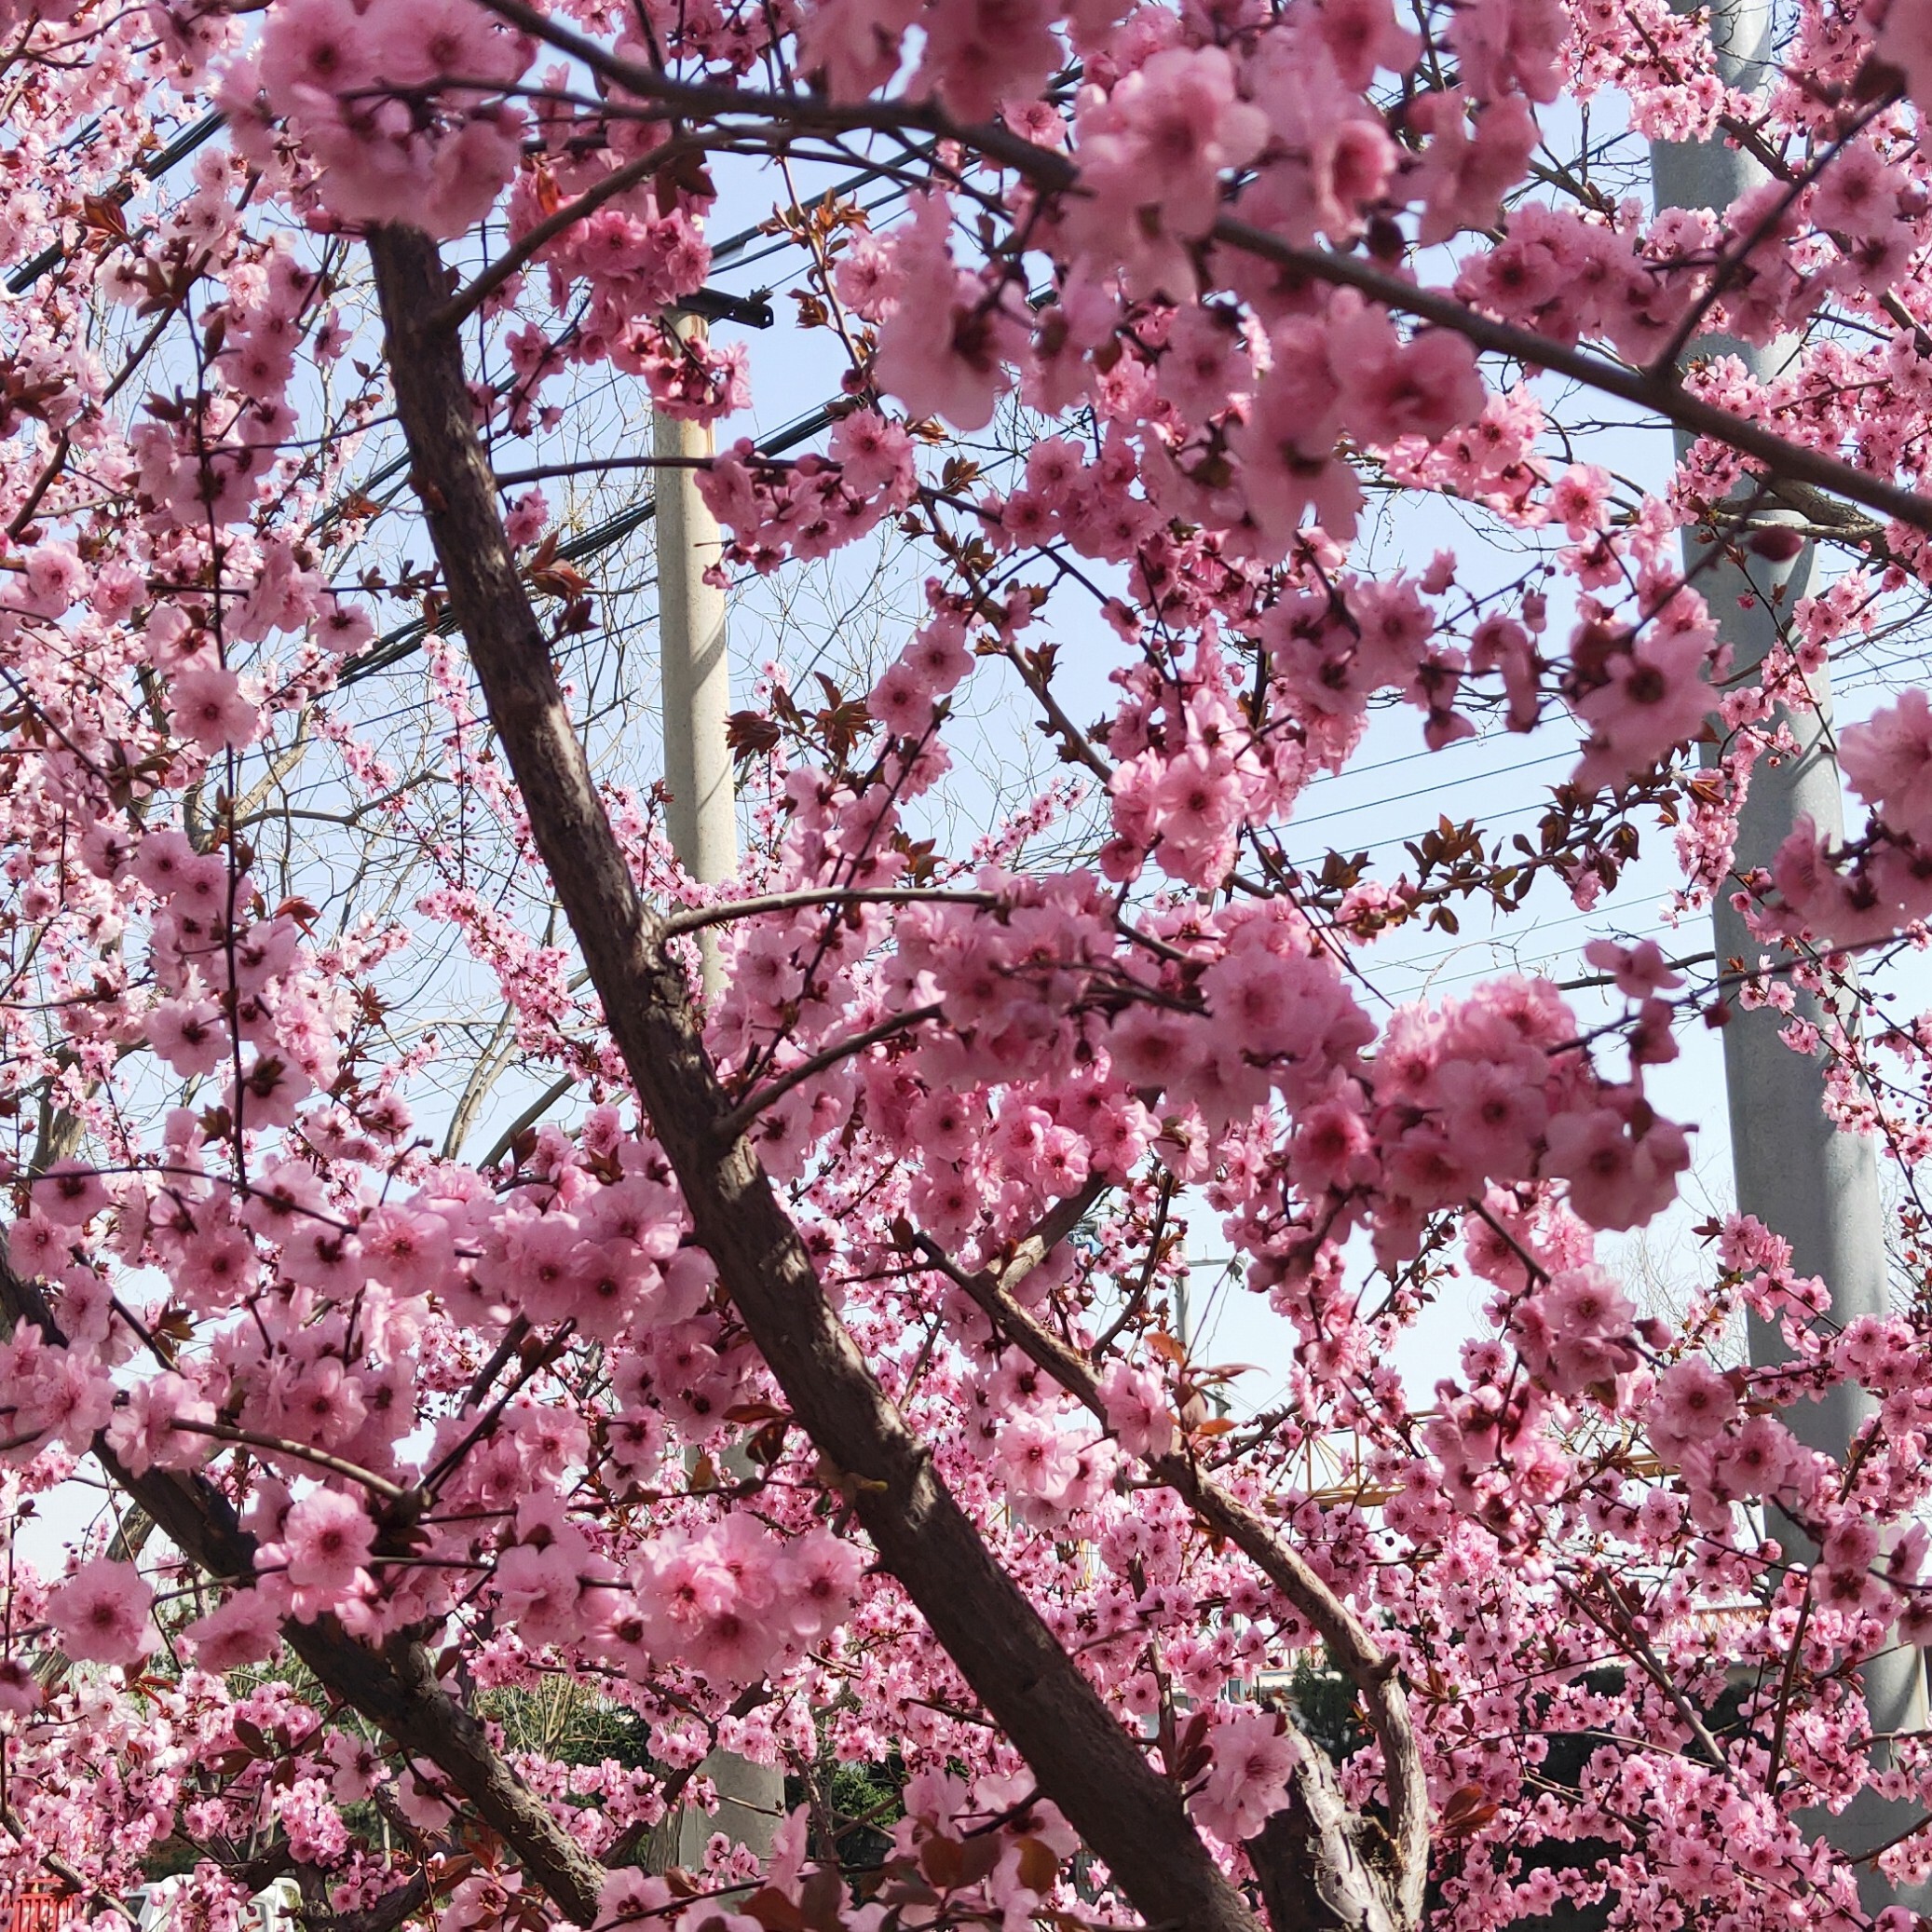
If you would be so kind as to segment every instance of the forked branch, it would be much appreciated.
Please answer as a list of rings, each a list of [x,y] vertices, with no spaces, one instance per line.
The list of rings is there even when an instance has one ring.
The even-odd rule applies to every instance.
[[[1253,1932],[1255,1918],[1193,1828],[1177,1788],[1155,1770],[987,1547],[834,1313],[798,1233],[744,1139],[719,1136],[733,1109],[703,1043],[683,971],[664,954],[665,925],[645,906],[604,810],[537,619],[504,533],[456,339],[432,326],[448,295],[437,246],[421,231],[391,225],[370,236],[401,423],[450,600],[536,839],[638,1095],[679,1181],[699,1238],[802,1428],[849,1484],[854,1510],[889,1572],[904,1586],[984,1706],[1146,1919],[1190,1932]]]

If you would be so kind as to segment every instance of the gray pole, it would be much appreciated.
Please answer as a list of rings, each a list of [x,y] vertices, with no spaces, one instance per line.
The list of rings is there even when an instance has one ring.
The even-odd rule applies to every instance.
[[[714,446],[710,427],[653,411],[654,454],[673,460],[656,471],[660,646],[668,829],[673,852],[693,879],[711,884],[736,871],[739,855],[732,758],[728,742],[729,679],[725,592],[703,579],[723,553],[720,528],[699,494],[693,459],[709,457]],[[783,1772],[722,1749],[710,1754],[700,1767],[719,1793],[719,1810],[714,1818],[688,1806],[661,1830],[662,1863],[696,1867],[714,1831],[768,1857],[783,1813]],[[704,991],[709,1000],[724,990],[724,972],[714,932],[699,934]],[[730,1458],[734,1476],[752,1473]]]
[[[1830,1290],[1835,1321],[1890,1313],[1887,1264],[1874,1150],[1869,1137],[1839,1131],[1826,1117],[1822,1063],[1789,1050],[1778,1037],[1786,1016],[1769,1009],[1748,1013],[1735,1008],[1722,1035],[1736,1204],[1790,1243],[1798,1273],[1821,1277]],[[1801,815],[1835,838],[1844,825],[1839,776],[1830,744],[1830,693],[1828,669],[1810,681],[1817,711],[1800,715],[1779,708],[1800,755],[1754,768],[1734,861],[1737,873],[1766,866]],[[1684,557],[1741,673],[1757,664],[1777,640],[1778,617],[1808,590],[1815,558],[1810,545],[1785,565],[1755,562],[1749,574],[1727,557],[1708,560],[1687,531]],[[1705,143],[1654,143],[1652,147],[1655,205],[1721,210],[1766,178],[1752,157],[1721,140]],[[1772,0],[1713,0],[1710,25],[1724,79],[1743,90],[1760,86],[1775,62]],[[1922,1730],[1926,1722],[1925,1675],[1920,1652],[1900,1645],[1864,1666],[1863,1687],[1873,1730],[1880,1734]],[[1805,1445],[1839,1458],[1876,1402],[1862,1389],[1841,1384],[1818,1402],[1795,1405],[1783,1418]],[[1839,1817],[1818,1813],[1806,1822],[1836,1847],[1855,1856],[1886,1842],[1911,1822],[1913,1807],[1865,1793]],[[1725,892],[1712,909],[1718,970],[1733,958],[1753,963],[1762,951]],[[1694,345],[1692,354],[1735,354],[1761,379],[1776,374],[1791,353],[1783,344],[1763,349],[1714,334]],[[1861,1897],[1869,1911],[1898,1901],[1923,1911],[1932,1887],[1898,1895],[1869,1866],[1861,1871]],[[1751,1317],[1749,1357],[1761,1366],[1788,1359],[1777,1327]],[[1780,1540],[1802,1558],[1814,1554],[1790,1524],[1779,1523]],[[1798,1010],[1816,1022],[1816,1000],[1804,994]]]
[[[718,525],[699,494],[693,461],[714,454],[711,427],[653,411],[654,452],[667,465],[656,472],[660,667],[668,828],[673,850],[689,876],[707,884],[731,876],[739,857],[732,762],[728,742],[729,673],[724,592],[704,580],[704,572],[719,563],[723,542]],[[701,933],[705,993],[711,998],[723,988],[714,934]]]

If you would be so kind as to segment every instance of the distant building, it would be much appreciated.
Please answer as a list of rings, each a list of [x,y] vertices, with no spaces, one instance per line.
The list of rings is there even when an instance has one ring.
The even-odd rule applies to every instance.
[[[72,1913],[77,1896],[72,1888],[56,1880],[43,1878],[0,1895],[0,1932],[57,1932]]]
[[[251,1898],[249,1909],[253,1932],[289,1932],[301,1903],[300,1889],[293,1879],[282,1876]],[[129,1896],[128,1904],[138,1918],[140,1932],[173,1932],[174,1906],[186,1880],[178,1876],[160,1880]],[[44,1927],[14,1926],[10,1932],[56,1932],[53,1924]],[[9,1932],[8,1928],[0,1925],[0,1932]]]

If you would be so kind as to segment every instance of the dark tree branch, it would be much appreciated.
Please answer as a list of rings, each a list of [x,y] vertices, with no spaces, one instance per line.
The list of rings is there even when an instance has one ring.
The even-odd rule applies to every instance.
[[[833,1041],[819,1052],[791,1067],[746,1095],[716,1129],[721,1139],[735,1140],[753,1126],[758,1116],[815,1075],[888,1039],[942,1016],[943,1007],[936,1002],[902,1014],[891,1014],[857,1034]]]
[[[723,923],[781,912],[827,905],[970,905],[991,911],[1007,903],[1000,895],[986,891],[893,887],[833,887],[771,893],[679,909],[663,917],[666,936],[682,935]]]
[[[1267,1519],[1204,1475],[1190,1452],[1146,1458],[1149,1470],[1183,1498],[1203,1523],[1240,1549],[1262,1571],[1324,1639],[1332,1660],[1355,1687],[1382,1753],[1388,1791],[1395,1884],[1389,1886],[1362,1857],[1332,1764],[1307,1740],[1293,1789],[1292,1820],[1279,1830],[1266,1830],[1250,1848],[1276,1926],[1309,1925],[1350,1932],[1390,1932],[1420,1922],[1427,1873],[1431,1822],[1426,1775],[1405,1693],[1397,1680],[1395,1664],[1347,1604]],[[1001,1270],[968,1274],[925,1236],[918,1243],[925,1258],[964,1289],[1023,1353],[1104,1423],[1107,1410],[1092,1365],[1014,1301],[1011,1289],[1081,1218],[1102,1190],[1097,1183],[1056,1208]],[[1304,1869],[1268,1874],[1267,1861],[1285,1856]],[[1275,1894],[1299,1902],[1285,1919]]]
[[[516,1854],[527,1871],[569,1918],[585,1927],[594,1924],[604,1872],[495,1750],[482,1723],[441,1687],[427,1645],[407,1634],[392,1638],[379,1652],[350,1636],[334,1617],[325,1614],[307,1624],[293,1618],[283,1623],[283,1639],[325,1686],[373,1721],[408,1755],[432,1762]],[[103,1432],[93,1439],[92,1453],[108,1476],[140,1505],[190,1562],[215,1579],[239,1587],[253,1581],[256,1540],[242,1529],[227,1498],[201,1475],[153,1467],[137,1476],[116,1457]],[[21,1280],[0,1259],[0,1314],[10,1324],[29,1320],[54,1344],[64,1339],[38,1285]]]
[[[1816,450],[1789,441],[1749,419],[1696,398],[1683,388],[1674,371],[1650,373],[1492,319],[1449,294],[1424,289],[1361,256],[1292,244],[1231,214],[1216,222],[1210,238],[1309,279],[1354,288],[1386,306],[1459,333],[1477,347],[1559,374],[1657,415],[1680,429],[1718,440],[1762,465],[1767,477],[1816,486],[1924,531],[1932,532],[1932,500]],[[1035,144],[1002,126],[960,124],[931,102],[840,102],[804,93],[785,94],[681,80],[615,55],[521,0],[479,0],[488,10],[571,55],[625,91],[686,117],[749,117],[787,126],[928,135],[957,143],[1021,175],[1044,194],[1079,193],[1079,167],[1069,155]]]
[[[1702,400],[1683,388],[1674,373],[1663,377],[1485,316],[1450,294],[1419,287],[1362,258],[1320,249],[1297,247],[1234,217],[1222,217],[1212,232],[1216,240],[1311,279],[1353,288],[1391,308],[1462,335],[1476,347],[1564,375],[1664,418],[1675,427],[1723,443],[1762,466],[1766,479],[1809,485],[1863,505],[1923,531],[1932,532],[1932,498],[1900,487],[1829,455],[1789,441],[1751,420]]]
[[[820,1454],[847,1478],[853,1508],[886,1568],[904,1586],[986,1709],[1028,1762],[1040,1782],[1147,1918],[1192,1932],[1252,1932],[1256,1920],[1189,1821],[1179,1790],[1153,1768],[986,1545],[832,1312],[803,1244],[747,1144],[719,1134],[732,1109],[703,1044],[682,970],[664,954],[664,924],[646,908],[608,822],[502,526],[456,338],[426,328],[448,301],[447,279],[433,241],[415,229],[385,226],[370,236],[399,414],[412,453],[415,483],[443,568],[447,592],[534,833],[639,1096],[678,1177],[698,1233],[742,1319]]]

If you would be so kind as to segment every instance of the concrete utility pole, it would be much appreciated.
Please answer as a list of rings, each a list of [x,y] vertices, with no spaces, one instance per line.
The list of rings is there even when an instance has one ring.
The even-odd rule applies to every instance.
[[[730,707],[725,593],[704,580],[704,572],[718,563],[723,549],[720,529],[700,495],[693,462],[714,454],[712,428],[653,411],[654,453],[667,466],[656,471],[660,666],[668,830],[674,853],[693,878],[709,884],[734,873],[739,857],[732,759],[727,732]],[[708,931],[700,935],[706,997],[715,997],[723,984],[715,935]],[[685,326],[687,335],[701,333],[702,323],[692,318]]]
[[[704,582],[704,572],[719,561],[723,544],[718,525],[699,493],[693,462],[714,454],[711,428],[653,411],[654,452],[667,466],[655,471],[660,650],[668,829],[673,852],[694,880],[710,884],[735,873],[739,858],[732,756],[728,742],[729,673],[724,591]],[[784,1810],[783,1772],[727,1751],[714,1751],[700,1768],[717,1789],[720,1804],[715,1817],[687,1806],[660,1830],[658,1866],[696,1867],[711,1836],[717,1831],[766,1857]],[[725,978],[715,934],[709,930],[699,934],[704,993],[708,1001],[722,993]],[[687,332],[701,331],[702,323],[690,318]],[[752,1473],[733,1463],[734,1476]]]
[[[1887,1264],[1874,1150],[1870,1138],[1840,1131],[1825,1117],[1822,1062],[1792,1052],[1777,1036],[1786,1017],[1773,1010],[1735,1011],[1722,1034],[1736,1204],[1790,1243],[1798,1272],[1820,1276],[1831,1291],[1835,1321],[1889,1313]],[[1834,839],[1844,826],[1839,775],[1830,744],[1830,670],[1822,668],[1811,683],[1816,713],[1777,712],[1800,750],[1798,757],[1757,764],[1741,820],[1734,864],[1739,873],[1768,864],[1798,817],[1806,815]],[[1710,559],[1688,531],[1684,557],[1741,673],[1755,665],[1777,641],[1779,620],[1810,587],[1813,547],[1779,565],[1754,559],[1748,573],[1727,558]],[[1652,143],[1655,206],[1722,210],[1767,177],[1753,157],[1721,139],[1704,143]],[[1776,60],[1772,0],[1711,0],[1711,32],[1723,78],[1743,90],[1761,85]],[[1922,1730],[1927,1721],[1924,1663],[1918,1650],[1901,1645],[1865,1665],[1862,1686],[1875,1734]],[[1865,1390],[1841,1384],[1819,1402],[1795,1405],[1783,1419],[1807,1446],[1839,1457],[1877,1404]],[[1868,1790],[1843,1816],[1807,1820],[1830,1844],[1855,1856],[1884,1844],[1912,1822],[1914,1807],[1883,1801]],[[1752,963],[1762,951],[1724,892],[1713,906],[1714,945],[1720,970],[1733,957]],[[1762,380],[1788,363],[1793,345],[1762,348],[1712,334],[1692,345],[1690,355],[1735,355]],[[1861,1872],[1861,1895],[1869,1910],[1898,1901],[1925,1911],[1932,1886],[1898,1894],[1869,1866]],[[1772,1364],[1788,1358],[1777,1328],[1751,1318],[1748,1347],[1753,1364]],[[1807,1559],[1814,1553],[1791,1524],[1778,1520],[1779,1540]],[[1799,1012],[1815,1021],[1820,1017],[1816,999],[1803,995]]]

